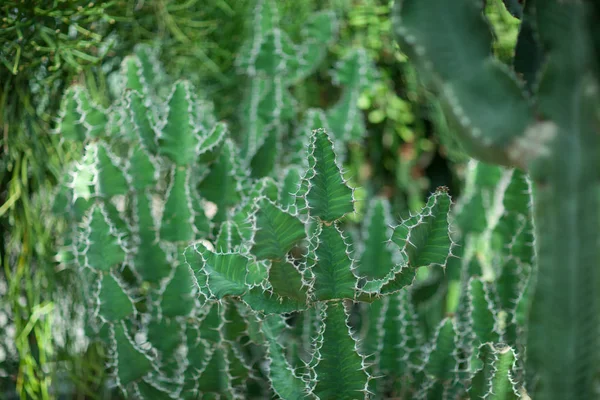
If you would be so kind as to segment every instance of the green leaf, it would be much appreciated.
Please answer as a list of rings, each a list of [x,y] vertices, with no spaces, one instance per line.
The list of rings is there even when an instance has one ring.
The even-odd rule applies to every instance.
[[[346,214],[354,211],[353,200],[353,192],[351,188],[347,186],[342,176],[341,171],[336,161],[333,144],[328,134],[322,129],[313,131],[309,148],[309,170],[306,177],[309,183],[309,189],[306,196],[311,216],[316,217],[323,221],[332,222],[341,218]]]
[[[363,364],[363,358],[357,351],[357,344],[353,338],[347,323],[348,316],[341,302],[332,302],[324,305],[321,317],[321,325],[317,340],[320,345],[315,350],[313,357],[316,363],[314,368],[316,384],[313,389],[313,394],[322,399],[353,399],[366,398],[366,390],[369,377]]]
[[[178,166],[187,166],[194,162],[199,153],[200,140],[194,122],[194,100],[193,98],[191,84],[185,81],[179,81],[175,85],[170,97],[167,102],[168,112],[164,126],[158,139],[159,149],[159,153],[165,155],[174,163]]]
[[[255,223],[255,232],[251,252],[259,259],[280,260],[285,260],[287,253],[300,241],[306,237],[304,225],[300,220],[282,210],[266,198],[257,200],[257,207],[254,215]]]
[[[134,310],[132,301],[125,291],[122,286],[112,274],[108,273],[103,275],[100,284],[100,289],[98,295],[98,314],[104,319],[111,322],[124,319],[133,313]]]
[[[318,230],[316,247],[313,254],[309,254],[309,266],[310,270],[314,276],[314,283],[311,289],[312,294],[317,300],[354,299],[357,282],[357,279],[352,271],[353,263],[349,255],[348,249],[341,232],[336,225],[329,225],[319,224]]]

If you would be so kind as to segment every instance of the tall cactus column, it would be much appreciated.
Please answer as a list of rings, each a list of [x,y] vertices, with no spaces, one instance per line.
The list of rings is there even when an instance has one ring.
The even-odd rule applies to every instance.
[[[517,49],[514,72],[491,56],[492,37],[482,13],[480,0],[397,0],[395,10],[395,31],[402,48],[417,64],[422,74],[439,93],[464,147],[473,157],[496,164],[520,167],[529,173],[533,181],[536,249],[538,258],[535,289],[530,313],[526,355],[527,363],[528,390],[533,399],[594,399],[594,379],[598,371],[598,337],[600,323],[598,293],[600,286],[600,230],[598,189],[600,126],[599,70],[588,6],[582,1],[527,0],[523,14],[524,22]]]
[[[593,380],[598,371],[598,331],[600,309],[598,305],[600,268],[600,207],[598,194],[600,125],[598,85],[598,71],[588,33],[585,29],[586,9],[580,4],[565,5],[557,1],[546,4],[538,0],[533,2],[535,9],[535,21],[547,59],[537,92],[538,100],[537,111],[546,121],[543,129],[556,131],[556,137],[550,147],[552,156],[531,163],[529,171],[535,183],[534,204],[538,258],[537,284],[529,320],[528,356],[527,365],[535,372],[539,372],[539,398],[596,398],[592,393]]]

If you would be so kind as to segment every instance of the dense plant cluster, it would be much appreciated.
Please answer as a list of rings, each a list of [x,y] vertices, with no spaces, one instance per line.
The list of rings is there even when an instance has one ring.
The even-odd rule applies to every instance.
[[[6,43],[0,59],[8,68],[21,61],[55,77],[62,101],[48,104],[55,91],[36,101],[38,111],[18,115],[55,112],[52,138],[63,166],[52,172],[60,181],[51,195],[44,191],[34,204],[52,215],[16,231],[24,241],[1,249],[7,278],[0,290],[10,301],[0,304],[0,329],[9,340],[0,341],[0,356],[19,361],[18,373],[0,357],[0,376],[8,371],[20,398],[75,396],[132,399],[539,399],[593,398],[597,390],[598,310],[597,186],[599,43],[594,20],[600,12],[592,3],[559,1],[397,0],[393,6],[366,0],[353,8],[341,0],[328,2],[330,9],[268,0],[176,4],[167,0],[140,6],[140,16],[117,17],[128,5],[120,2],[42,5],[31,12],[59,25],[57,30],[33,27],[21,4],[6,8],[9,29],[1,34],[42,38],[49,46],[19,38]],[[35,253],[55,252],[54,264],[44,260],[70,283],[69,290],[49,297],[42,290],[54,284],[47,271],[21,290],[20,278],[39,265],[27,266],[29,240],[30,225],[48,236]],[[430,171],[431,193],[424,197],[426,167],[438,166],[441,156],[456,162],[451,173],[462,181],[460,192],[449,178]],[[236,32],[212,60],[191,44],[196,34],[219,41]],[[0,216],[24,199],[18,185],[9,188]],[[48,59],[20,58],[27,45],[52,56],[52,69]],[[63,90],[68,64],[83,77]],[[202,67],[178,80],[191,59],[203,59]],[[232,17],[217,33],[210,17],[224,14]],[[78,59],[97,65],[109,49],[113,42],[113,55],[97,68],[80,64]],[[12,174],[27,170],[26,161],[9,162]],[[154,17],[160,17],[160,39],[151,41]],[[134,27],[132,39],[119,38],[120,30]],[[35,184],[50,187],[53,183],[39,175]],[[54,345],[60,346],[69,355],[51,353]],[[50,314],[58,318],[50,332]],[[161,63],[173,53],[181,57]],[[17,221],[13,210],[6,222]]]
[[[532,253],[528,210],[529,192],[524,176],[474,164],[472,174],[492,181],[488,186],[474,184],[456,218],[460,232],[451,237],[450,199],[444,187],[435,192],[421,211],[393,224],[386,199],[371,200],[361,229],[356,231],[348,215],[354,213],[353,189],[347,185],[338,164],[339,140],[325,130],[307,126],[295,133],[303,155],[285,169],[270,167],[281,180],[256,175],[252,158],[232,141],[225,125],[216,122],[209,104],[199,99],[192,85],[184,81],[176,82],[165,99],[157,91],[166,79],[149,48],[140,47],[136,55],[125,59],[115,83],[124,95],[107,111],[94,104],[82,88],[74,87],[65,96],[58,131],[64,139],[85,143],[84,157],[68,172],[55,208],[66,210],[74,228],[61,259],[78,267],[88,304],[88,333],[106,344],[114,383],[129,397],[195,398],[213,393],[236,398],[262,398],[270,392],[284,398],[349,398],[403,396],[482,396],[489,391],[502,391],[515,398],[521,389],[518,333],[522,328],[524,282],[530,270]],[[483,253],[510,266],[490,271],[492,260],[478,260],[476,247],[492,234],[496,245]],[[471,212],[497,218],[474,226]],[[316,123],[328,124],[327,113],[315,111]],[[458,262],[456,240],[467,254]],[[498,180],[507,182],[492,194]],[[520,226],[517,236],[510,228]]]

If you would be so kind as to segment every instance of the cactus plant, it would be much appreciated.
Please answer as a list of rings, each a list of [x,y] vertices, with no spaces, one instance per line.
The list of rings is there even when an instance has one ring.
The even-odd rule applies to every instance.
[[[598,272],[596,265],[600,257],[598,246],[596,176],[598,169],[598,84],[597,43],[592,20],[598,13],[590,3],[571,1],[526,1],[523,9],[515,2],[507,2],[513,15],[523,16],[512,70],[491,56],[492,35],[482,15],[481,2],[466,0],[455,2],[398,0],[395,9],[395,32],[402,49],[410,55],[431,87],[438,91],[446,107],[446,115],[455,121],[455,131],[462,145],[473,157],[491,163],[520,168],[528,173],[533,183],[533,202],[537,264],[533,279],[532,302],[528,323],[526,372],[529,392],[535,399],[594,398],[598,347]]]
[[[363,226],[356,229],[354,192],[345,179],[338,160],[342,152],[337,134],[313,127],[330,123],[327,112],[311,111],[304,131],[298,131],[299,144],[308,139],[302,154],[288,158],[297,162],[280,171],[282,179],[251,177],[244,151],[229,137],[227,125],[216,122],[210,107],[186,81],[169,82],[147,47],[139,47],[135,55],[127,58],[112,82],[117,99],[108,110],[93,103],[85,90],[75,85],[65,97],[57,131],[65,141],[83,143],[83,156],[68,172],[54,208],[71,220],[72,234],[66,238],[60,260],[80,272],[81,288],[88,302],[87,335],[108,348],[107,371],[125,398],[263,398],[275,395],[284,399],[317,398],[461,398],[483,396],[509,400],[522,390],[522,326],[526,286],[518,279],[528,276],[531,257],[528,183],[522,174],[473,163],[465,196],[451,218],[452,203],[446,188],[436,189],[420,212],[408,215],[394,226],[388,201],[377,197],[369,201]]]
[[[253,175],[259,177],[270,175],[277,163],[278,149],[287,126],[296,117],[296,103],[288,88],[314,71],[324,58],[327,47],[335,36],[337,28],[335,16],[331,11],[325,11],[314,14],[307,22],[303,32],[303,42],[299,45],[294,44],[284,30],[280,28],[278,10],[275,2],[271,0],[261,0],[256,2],[252,15],[253,20],[252,31],[238,52],[237,65],[239,73],[248,77],[248,87],[241,111],[240,135],[243,162],[252,166]]]

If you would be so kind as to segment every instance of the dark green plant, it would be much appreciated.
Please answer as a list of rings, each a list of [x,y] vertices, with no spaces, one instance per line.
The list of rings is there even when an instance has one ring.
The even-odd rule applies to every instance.
[[[598,51],[596,26],[593,21],[599,11],[591,4],[574,1],[526,1],[522,12],[516,1],[509,4],[514,15],[523,15],[512,69],[499,62],[491,54],[492,36],[481,11],[481,2],[466,0],[458,2],[402,0],[396,2],[396,35],[403,49],[419,67],[420,71],[438,92],[446,107],[446,115],[455,122],[455,131],[467,153],[487,162],[518,167],[528,172],[533,184],[533,203],[537,265],[533,278],[531,310],[528,315],[527,370],[528,390],[535,399],[595,398],[598,354],[598,272],[596,265],[600,257],[598,246],[596,178],[598,167]]]
[[[363,230],[355,236],[348,216],[354,212],[353,191],[341,175],[333,139],[322,129],[311,131],[303,165],[288,167],[280,184],[269,178],[253,179],[242,165],[241,151],[227,136],[227,126],[215,122],[209,103],[197,99],[189,82],[177,81],[165,99],[155,90],[166,82],[151,52],[141,46],[135,56],[126,58],[114,83],[125,94],[106,110],[94,103],[80,86],[71,87],[64,99],[58,131],[65,140],[84,143],[84,155],[67,174],[55,204],[56,211],[64,210],[72,228],[59,259],[80,272],[80,288],[88,302],[87,337],[98,340],[108,352],[108,371],[124,396],[134,398],[194,398],[219,394],[234,398],[263,398],[273,393],[282,398],[353,398],[408,396],[464,395],[492,390],[510,395],[516,391],[518,342],[502,348],[499,340],[510,331],[499,324],[499,313],[515,310],[496,301],[492,284],[477,272],[465,274],[456,318],[444,314],[424,320],[416,310],[422,290],[447,266],[455,248],[449,232],[451,201],[444,187],[435,192],[422,210],[392,227],[388,202],[379,198],[370,204]],[[491,251],[499,253],[515,238],[507,233]],[[521,294],[521,286],[510,286],[502,292],[510,299]],[[294,318],[289,327],[283,316]]]

